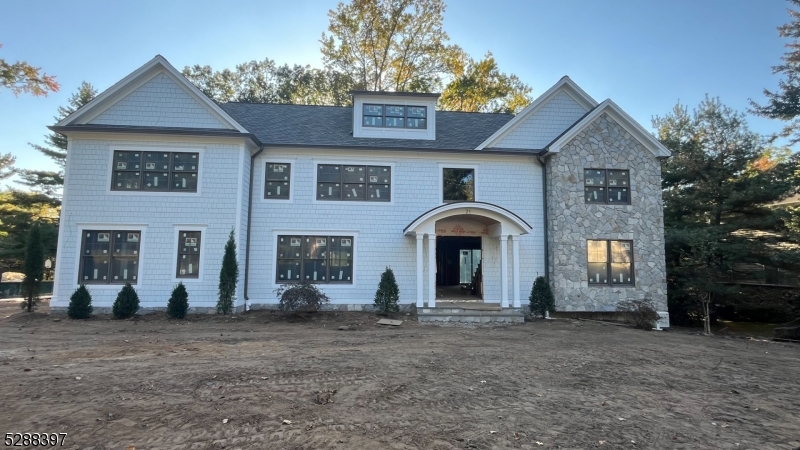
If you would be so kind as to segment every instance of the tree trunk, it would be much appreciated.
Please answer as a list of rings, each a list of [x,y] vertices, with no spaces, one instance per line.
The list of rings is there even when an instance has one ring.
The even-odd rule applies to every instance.
[[[711,335],[710,318],[710,299],[706,299],[703,303],[704,325],[704,331],[706,335]]]

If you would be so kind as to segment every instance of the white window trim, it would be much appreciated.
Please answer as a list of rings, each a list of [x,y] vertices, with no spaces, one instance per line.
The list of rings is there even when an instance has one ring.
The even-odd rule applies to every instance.
[[[260,159],[259,157],[261,168],[265,169],[262,172],[262,180],[260,194],[261,202],[266,203],[277,203],[288,204],[294,202],[295,190],[295,175],[297,168],[297,160],[293,159],[273,158],[265,157]],[[288,199],[269,198],[265,198],[266,181],[266,165],[270,163],[290,164],[290,190]]]
[[[443,171],[445,168],[456,169],[472,169],[474,172],[475,183],[474,181],[474,201],[476,202],[480,201],[478,184],[479,180],[479,164],[471,163],[463,163],[456,161],[451,162],[440,162],[438,165],[438,199],[440,205],[445,204],[443,197]]]
[[[279,229],[273,229],[271,237],[272,240],[270,245],[271,255],[269,260],[272,267],[271,272],[271,290],[275,290],[286,284],[284,283],[277,283],[277,239],[279,235],[302,235],[339,236],[352,237],[354,241],[353,244],[353,275],[352,283],[348,284],[344,283],[326,283],[314,284],[321,290],[331,288],[335,290],[350,289],[357,287],[358,277],[358,258],[359,232],[354,230],[346,231],[315,230]]]
[[[175,283],[182,282],[185,284],[198,283],[202,283],[205,270],[206,261],[204,259],[208,224],[174,224],[174,246],[172,274],[172,282]],[[180,236],[179,235],[180,231],[197,231],[201,232],[200,244],[200,270],[198,278],[181,278],[177,277],[177,260]]]
[[[312,170],[314,171],[312,191],[312,203],[320,205],[326,204],[339,205],[351,205],[387,206],[395,204],[395,186],[396,174],[394,161],[356,160],[339,159],[333,160],[318,160],[312,160]],[[317,194],[318,176],[319,172],[318,165],[342,165],[387,166],[391,168],[391,183],[390,200],[387,202],[356,201],[342,200],[318,200],[316,196]]]
[[[79,281],[81,264],[81,253],[83,246],[83,235],[86,230],[109,230],[113,231],[122,230],[140,231],[139,262],[139,269],[138,278],[136,284],[130,283],[135,288],[144,285],[144,273],[143,264],[145,252],[146,240],[146,231],[149,225],[145,224],[105,223],[76,223],[78,236],[74,270],[72,278],[76,289],[81,285]],[[86,285],[89,290],[112,290],[119,291],[124,284],[112,283],[105,284],[101,283],[88,283]]]
[[[201,196],[201,189],[203,177],[203,168],[204,154],[206,147],[185,146],[177,145],[157,145],[147,144],[145,145],[109,145],[108,148],[109,155],[106,182],[106,189],[108,194],[113,195],[132,196],[130,195],[159,196],[196,197]],[[132,191],[126,191],[112,190],[111,186],[113,182],[113,157],[114,151],[138,151],[142,152],[157,151],[169,152],[198,153],[198,169],[197,192],[151,191],[146,191],[142,190]]]

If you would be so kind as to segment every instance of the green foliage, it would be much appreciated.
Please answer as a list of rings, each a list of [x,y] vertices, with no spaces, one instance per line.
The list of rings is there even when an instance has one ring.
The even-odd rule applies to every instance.
[[[469,112],[518,113],[530,103],[531,88],[520,81],[516,75],[510,75],[500,72],[492,53],[488,52],[481,61],[476,61],[464,55],[463,62],[450,65],[453,79],[445,88],[439,100],[439,107],[444,110],[449,110]]]
[[[550,311],[551,312],[555,311],[555,299],[553,293],[549,284],[543,276],[540,276],[535,279],[529,298],[531,314],[537,314],[543,317],[545,317],[546,312]]]
[[[800,142],[800,105],[800,93],[800,12],[789,8],[788,12],[792,21],[777,28],[780,37],[792,39],[790,43],[785,44],[787,50],[781,58],[783,63],[772,67],[774,74],[781,74],[786,77],[778,81],[778,91],[762,90],[767,99],[766,105],[761,105],[750,99],[751,112],[760,116],[787,122],[779,136],[784,137],[789,137],[791,146]],[[796,6],[800,6],[800,0],[789,0]]]
[[[29,93],[35,96],[46,96],[50,92],[58,92],[60,85],[55,81],[55,77],[40,72],[41,68],[34,67],[23,61],[18,61],[14,63],[8,63],[4,59],[0,59],[0,87],[10,89],[13,94],[17,96],[21,93]]]
[[[383,273],[374,299],[374,305],[379,314],[386,315],[391,313],[395,313],[399,311],[398,300],[399,302],[399,286],[398,286],[393,272],[391,268],[387,267]]]
[[[0,154],[0,180],[4,180],[14,175],[15,171],[13,166],[17,158],[10,153],[6,154]]]
[[[29,233],[27,238],[23,268],[24,279],[22,283],[21,291],[26,300],[22,304],[22,308],[28,312],[32,312],[37,301],[44,270],[44,249],[42,241],[41,229],[38,224],[34,224]]]
[[[217,311],[221,314],[228,314],[232,312],[233,308],[233,298],[238,280],[239,272],[236,251],[235,233],[233,229],[230,232],[228,240],[225,246],[219,281],[219,299],[217,305]]]
[[[296,312],[300,311],[309,312],[314,312],[319,311],[322,305],[330,302],[329,297],[318,289],[317,286],[307,281],[301,281],[282,285],[275,291],[276,295],[279,299],[279,307],[282,312]]]
[[[0,272],[2,272],[21,267],[28,235],[34,224],[39,224],[44,250],[45,258],[55,256],[57,243],[59,210],[58,206],[60,202],[46,195],[14,190],[0,191],[0,259]]]
[[[93,311],[91,295],[85,285],[81,284],[75,291],[70,298],[70,301],[68,309],[68,316],[73,319],[89,319]]]
[[[627,300],[619,302],[616,309],[624,315],[628,321],[632,322],[636,328],[647,330],[652,330],[659,318],[659,316],[653,304],[648,298],[638,300]]]
[[[170,318],[183,319],[185,316],[189,307],[187,290],[182,282],[180,282],[173,290],[167,306],[167,312]]]
[[[126,283],[118,294],[118,295],[112,307],[112,313],[115,318],[120,319],[125,319],[131,317],[137,313],[139,308],[139,300],[138,295],[130,283]]]
[[[718,99],[706,98],[691,114],[686,107],[679,104],[666,117],[657,117],[652,121],[660,140],[672,153],[672,157],[662,162],[666,260],[670,303],[679,309],[670,311],[676,322],[685,322],[689,318],[677,316],[686,313],[702,316],[707,328],[714,298],[724,294],[728,288],[719,282],[727,278],[736,282],[736,267],[740,264],[757,264],[788,269],[800,267],[800,254],[790,245],[792,238],[781,210],[766,206],[793,193],[798,185],[795,170],[798,158],[785,149],[767,147],[758,135],[750,131],[743,115],[720,103]],[[698,309],[687,308],[686,299],[693,299]]]

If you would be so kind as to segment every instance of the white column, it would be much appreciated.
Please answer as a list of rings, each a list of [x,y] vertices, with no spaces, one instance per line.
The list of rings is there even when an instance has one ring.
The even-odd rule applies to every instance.
[[[436,303],[436,236],[428,234],[428,246],[429,272],[428,276],[429,280],[428,299],[428,307],[435,307]]]
[[[501,307],[506,309],[509,305],[508,280],[508,235],[500,235],[501,265]]]
[[[417,287],[417,297],[416,306],[421,309],[424,305],[423,286],[423,274],[424,276],[423,267],[423,243],[424,235],[420,233],[416,233],[416,265]]]
[[[513,308],[521,308],[520,283],[520,278],[519,243],[520,235],[511,235],[512,245],[512,264],[513,286]]]

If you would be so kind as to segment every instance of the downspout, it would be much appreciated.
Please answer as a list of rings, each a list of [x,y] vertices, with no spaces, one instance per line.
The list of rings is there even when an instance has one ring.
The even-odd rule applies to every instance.
[[[251,156],[249,186],[248,208],[247,225],[247,231],[245,249],[245,260],[244,283],[244,294],[245,304],[249,301],[248,289],[248,285],[250,246],[252,214],[253,184],[254,168],[255,159],[264,151],[263,145],[258,151]],[[248,308],[245,306],[245,312]]]
[[[549,261],[548,216],[547,189],[547,179],[545,162],[542,157],[545,152],[535,155],[542,168],[542,182],[543,204],[543,209],[544,225],[543,229],[544,233],[544,246],[545,256],[544,261],[545,275],[545,279],[549,284]],[[249,234],[249,227],[248,232]]]

